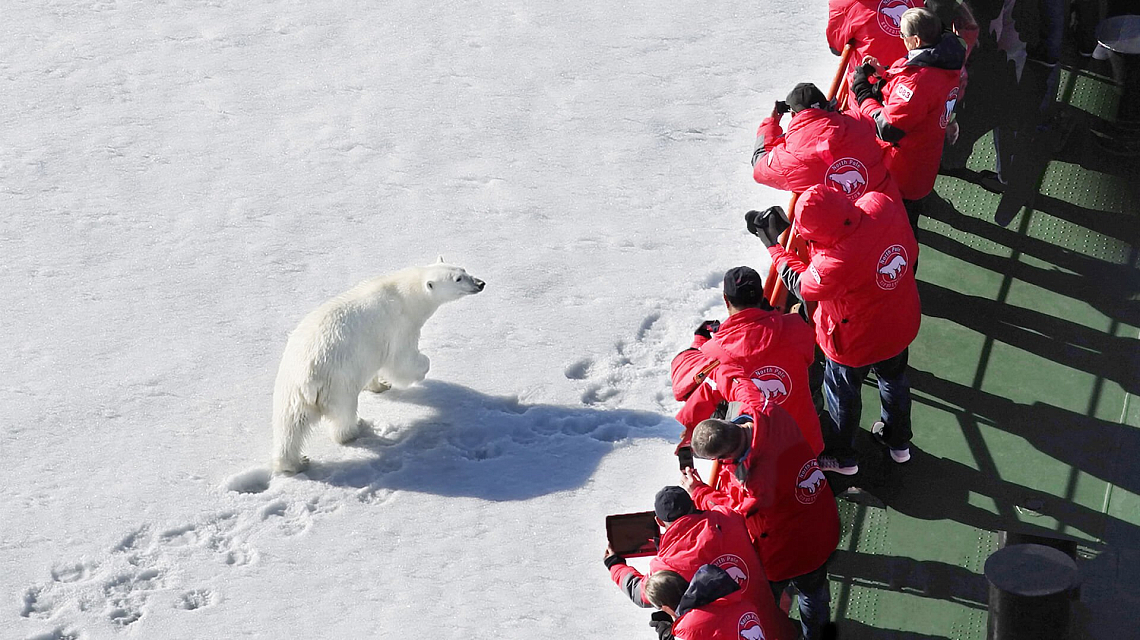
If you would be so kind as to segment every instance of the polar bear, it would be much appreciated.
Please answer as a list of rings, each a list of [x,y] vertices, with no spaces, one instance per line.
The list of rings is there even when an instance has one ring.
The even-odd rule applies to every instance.
[[[362,424],[357,414],[358,396],[365,387],[378,393],[393,387],[402,388],[423,380],[429,369],[429,359],[417,349],[422,326],[441,304],[482,291],[486,284],[459,267],[444,263],[441,256],[437,263],[422,267],[413,267],[364,281],[309,313],[289,336],[276,378],[273,403],[273,470],[285,474],[300,472],[308,462],[300,453],[312,425],[323,417],[327,420],[333,440],[343,445],[358,436]]]

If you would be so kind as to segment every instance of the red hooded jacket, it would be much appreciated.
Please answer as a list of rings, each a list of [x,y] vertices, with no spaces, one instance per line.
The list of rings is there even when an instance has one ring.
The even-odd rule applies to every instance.
[[[812,185],[828,183],[842,190],[853,200],[869,190],[891,191],[895,189],[883,159],[883,152],[876,137],[873,121],[857,111],[842,113],[808,107],[792,115],[787,133],[783,132],[777,121],[770,117],[763,120],[758,129],[758,142],[760,147],[754,160],[754,178],[756,182],[778,189],[800,192]]]
[[[769,611],[756,610],[735,588],[731,577],[715,566],[707,565],[698,570],[690,579],[690,585],[676,610],[677,618],[672,627],[672,635],[679,640],[792,640],[798,635],[785,615],[774,607]]]
[[[750,446],[739,461],[722,461],[719,491],[705,484],[697,484],[691,492],[694,502],[699,509],[710,509],[716,505],[727,506],[744,515],[752,538],[770,580],[779,581],[804,575],[821,567],[835,549],[839,539],[839,520],[834,496],[813,452],[788,413],[777,405],[767,402],[767,410],[749,413],[754,418]],[[752,399],[748,403],[749,409],[764,404],[763,396],[753,385],[738,383]]]
[[[913,341],[919,329],[921,310],[913,269],[918,247],[901,202],[878,192],[868,193],[853,204],[837,191],[817,186],[805,191],[798,200],[795,213],[799,233],[807,243],[811,264],[805,264],[796,256],[778,246],[768,249],[786,285],[802,299],[818,302],[814,316],[817,343],[830,360],[852,367],[868,366],[897,355]]]
[[[716,506],[709,510],[683,516],[670,524],[660,538],[658,554],[649,563],[649,574],[662,570],[671,570],[690,580],[701,566],[708,564],[720,567],[736,580],[746,600],[759,610],[778,610],[768,580],[743,518],[726,507]],[[650,606],[644,595],[644,576],[634,568],[623,564],[615,564],[610,568],[611,578],[639,605]]]
[[[699,372],[712,362],[735,363],[747,373],[747,377],[770,401],[782,406],[790,413],[816,455],[823,451],[823,442],[818,415],[814,406],[808,381],[808,368],[815,356],[815,338],[811,328],[797,315],[756,308],[742,310],[730,316],[708,340],[697,335],[691,348],[677,355],[672,363],[675,397],[686,401],[676,417],[686,428],[681,445],[687,445],[693,428],[701,421],[711,417],[721,402],[743,400],[724,390],[733,388],[731,382],[717,373],[718,367],[710,371],[703,383],[687,393],[694,375],[685,376],[683,372]]]
[[[964,42],[952,33],[946,33],[936,46],[912,50],[908,56],[898,59],[886,72],[885,84],[882,88],[882,102],[873,97],[864,99],[858,109],[875,120],[886,163],[904,199],[917,200],[929,194],[933,188],[941,160],[946,127],[951,121],[960,92],[961,70],[965,57]]]
[[[907,51],[901,40],[899,21],[903,12],[910,8],[924,6],[924,0],[830,0],[826,36],[832,52],[839,56],[846,44],[851,43],[854,48],[846,73],[850,74],[861,64],[865,56],[871,55],[886,64],[906,55]],[[853,105],[854,95],[848,97],[848,105]]]

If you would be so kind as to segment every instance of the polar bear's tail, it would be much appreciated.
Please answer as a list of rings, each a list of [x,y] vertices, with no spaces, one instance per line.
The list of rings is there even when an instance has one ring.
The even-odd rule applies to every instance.
[[[307,462],[300,452],[314,423],[321,417],[314,405],[306,400],[298,389],[289,389],[278,386],[274,394],[273,427],[273,455],[272,464],[274,472],[292,474],[303,470]]]

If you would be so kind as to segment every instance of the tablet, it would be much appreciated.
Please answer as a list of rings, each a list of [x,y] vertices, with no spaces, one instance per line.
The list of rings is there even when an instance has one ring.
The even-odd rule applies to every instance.
[[[607,538],[611,548],[615,554],[627,557],[651,556],[656,554],[658,549],[658,543],[661,533],[653,511],[635,513],[612,515],[607,516],[606,521]]]

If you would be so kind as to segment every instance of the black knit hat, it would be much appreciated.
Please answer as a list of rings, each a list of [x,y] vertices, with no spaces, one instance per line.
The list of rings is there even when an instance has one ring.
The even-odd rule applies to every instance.
[[[807,108],[812,108],[829,109],[831,105],[825,95],[812,83],[799,83],[787,96],[786,101],[791,111],[795,113]]]
[[[723,295],[735,306],[751,306],[759,304],[763,299],[763,281],[758,273],[750,267],[740,266],[728,270],[725,274],[723,284]]]
[[[654,510],[657,518],[663,522],[670,523],[695,511],[695,507],[690,495],[680,486],[666,486],[656,494]]]

